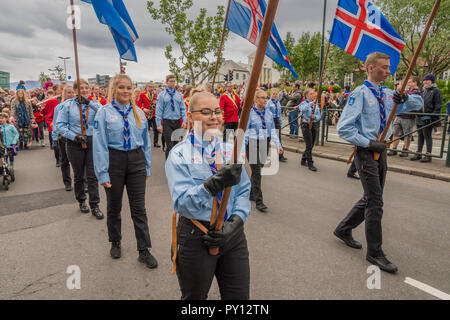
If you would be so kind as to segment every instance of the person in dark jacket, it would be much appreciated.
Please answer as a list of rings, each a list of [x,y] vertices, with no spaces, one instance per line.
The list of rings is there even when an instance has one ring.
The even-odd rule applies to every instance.
[[[421,154],[423,147],[425,141],[428,154],[424,157],[417,155],[409,160],[415,161],[420,160],[420,162],[431,162],[432,144],[432,138],[433,126],[424,127],[440,118],[437,116],[427,116],[418,116],[416,123],[418,130],[418,147],[417,152]],[[424,101],[423,113],[431,113],[435,114],[440,113],[442,105],[442,93],[435,83],[435,76],[432,74],[427,74],[423,79],[423,84],[422,97]]]

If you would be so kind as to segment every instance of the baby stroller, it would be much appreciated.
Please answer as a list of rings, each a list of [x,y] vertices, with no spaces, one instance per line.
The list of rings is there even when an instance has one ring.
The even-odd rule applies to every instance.
[[[8,190],[11,183],[15,181],[14,170],[14,169],[10,167],[9,162],[9,156],[7,148],[0,146],[0,177],[2,185],[5,190]]]

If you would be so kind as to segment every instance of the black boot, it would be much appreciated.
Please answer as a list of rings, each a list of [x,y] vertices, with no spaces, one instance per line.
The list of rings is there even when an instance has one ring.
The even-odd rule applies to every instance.
[[[308,165],[308,169],[315,172],[316,170],[317,172],[317,168],[314,166],[313,162],[309,162]]]
[[[121,256],[121,246],[120,241],[112,241],[111,249],[110,250],[110,254],[113,259],[119,259]]]
[[[345,234],[341,232],[336,228],[334,232],[333,233],[336,237],[342,240],[348,246],[352,248],[359,249],[363,248],[362,247],[361,243],[353,239],[352,235],[350,234]]]
[[[98,208],[100,207],[93,207],[92,209],[91,207],[91,212],[94,217],[99,220],[103,219],[104,217],[104,216],[100,209]]]
[[[83,201],[79,203],[79,207],[81,212],[84,213],[89,213],[90,211],[89,207],[87,206],[85,201]]]
[[[366,257],[367,261],[368,261],[377,266],[382,270],[387,272],[390,273],[396,273],[398,270],[398,268],[388,260],[384,254],[385,253],[381,253],[381,254],[377,256],[373,256],[367,255]]]
[[[152,269],[157,267],[158,265],[157,261],[154,256],[150,253],[148,249],[144,249],[146,250],[139,250],[139,254],[138,261],[145,264],[148,268]]]

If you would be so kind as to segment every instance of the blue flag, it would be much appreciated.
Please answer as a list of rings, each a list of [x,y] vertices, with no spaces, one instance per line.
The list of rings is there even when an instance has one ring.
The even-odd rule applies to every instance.
[[[135,40],[139,38],[136,30],[124,4],[122,0],[80,0],[92,4],[100,23],[107,25],[111,32],[115,42],[121,58],[126,60],[138,62],[134,45]]]
[[[390,73],[394,75],[400,60],[400,54],[405,45],[404,41],[381,12],[371,3],[366,0],[339,0],[329,41],[360,60],[365,61],[368,55],[374,52],[378,52],[386,54],[390,56]]]
[[[231,31],[250,41],[254,45],[258,45],[267,5],[264,0],[231,0],[228,19],[226,27]],[[267,56],[280,65],[290,70],[295,78],[299,78],[290,62],[288,57],[288,53],[280,36],[274,23],[273,24],[266,53]]]

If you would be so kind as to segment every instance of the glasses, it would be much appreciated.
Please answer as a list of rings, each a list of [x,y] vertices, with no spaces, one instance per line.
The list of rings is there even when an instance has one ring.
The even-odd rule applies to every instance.
[[[207,117],[211,117],[213,113],[214,115],[215,113],[216,117],[222,117],[222,110],[219,108],[212,110],[208,108],[206,108],[202,109],[193,111],[190,112],[193,113],[197,112],[202,113],[200,114]]]

